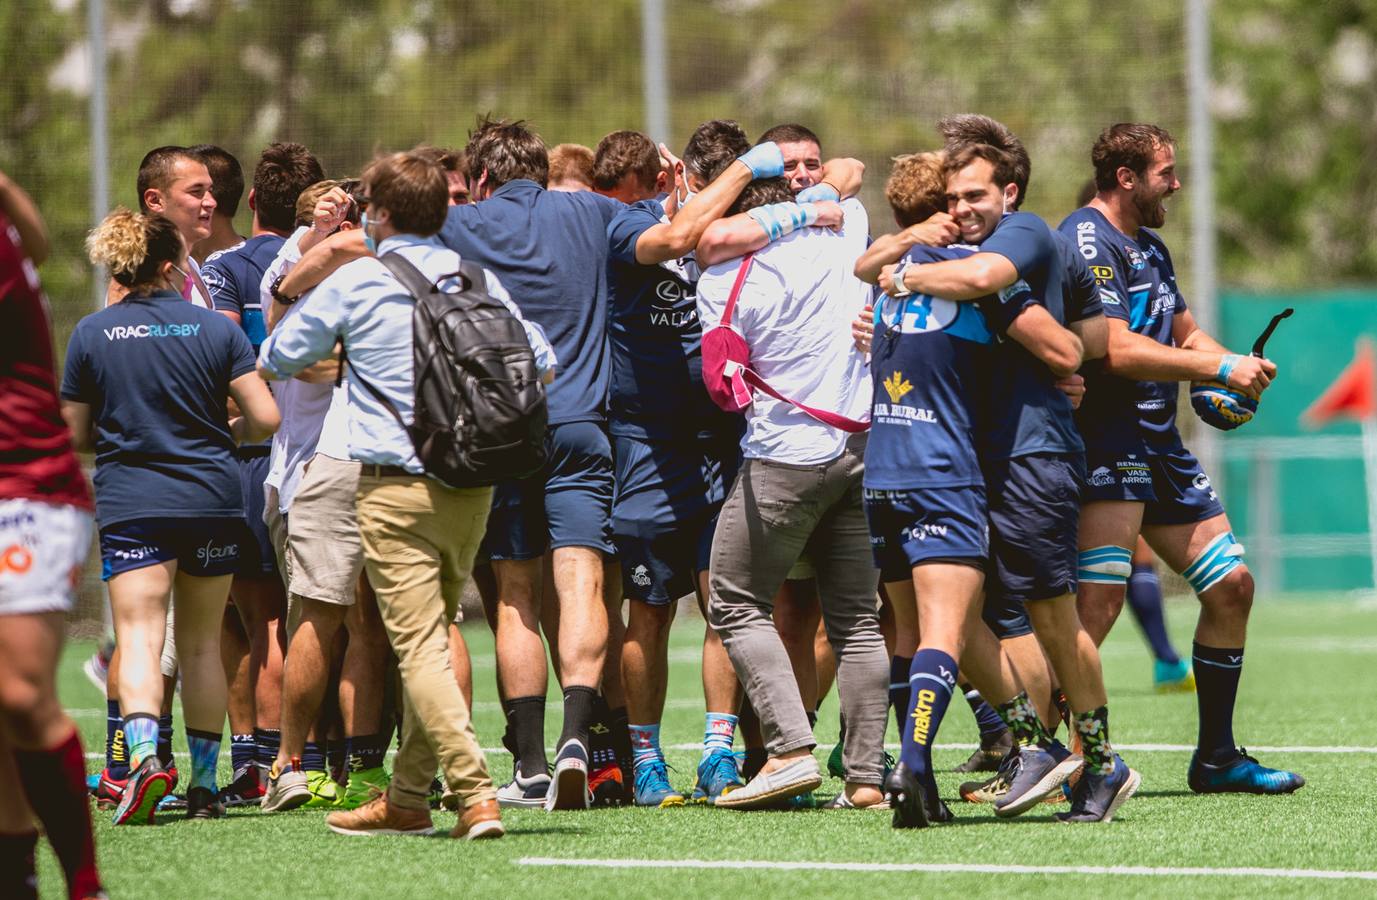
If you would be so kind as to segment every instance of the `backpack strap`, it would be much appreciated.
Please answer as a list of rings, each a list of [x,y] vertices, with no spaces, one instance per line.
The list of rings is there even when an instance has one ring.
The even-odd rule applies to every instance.
[[[388,268],[400,284],[417,300],[426,295],[437,292],[436,284],[432,282],[411,263],[395,250],[378,257],[378,260]]]

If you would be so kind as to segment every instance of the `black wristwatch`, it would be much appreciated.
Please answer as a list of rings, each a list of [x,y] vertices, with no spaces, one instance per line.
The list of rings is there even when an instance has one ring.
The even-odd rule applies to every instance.
[[[299,299],[299,296],[287,296],[281,293],[280,286],[288,275],[284,272],[277,277],[270,285],[270,294],[274,300],[284,305],[291,305]]]

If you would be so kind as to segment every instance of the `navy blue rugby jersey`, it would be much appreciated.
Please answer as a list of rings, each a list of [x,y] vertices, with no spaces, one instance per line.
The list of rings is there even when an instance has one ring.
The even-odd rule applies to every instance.
[[[249,239],[234,247],[212,254],[201,268],[201,276],[209,291],[216,310],[239,314],[241,327],[248,338],[255,354],[267,336],[265,315],[261,301],[261,282],[264,274],[275,258],[285,239],[276,234],[264,234]]]
[[[1041,305],[1063,326],[1069,321],[1065,304],[1070,276],[1057,238],[1044,221],[1032,213],[1018,212],[1006,215],[977,249],[1002,255],[1016,267],[1019,279],[996,296],[979,301],[991,329],[1001,337],[990,367],[991,380],[981,444],[982,457],[993,462],[1035,454],[1075,454],[1085,452],[1069,399],[1057,388],[1051,371],[1022,345],[1004,335],[1018,316],[1031,305]]]
[[[634,251],[641,234],[665,220],[661,200],[653,199],[631,204],[616,215],[607,228],[610,251],[609,271],[611,367],[609,402],[609,429],[612,434],[650,441],[740,432],[741,417],[724,412],[711,401],[702,380],[701,355],[702,330],[696,303],[696,286],[700,272],[692,255],[651,266],[637,262]]]
[[[874,387],[871,428],[866,450],[864,486],[879,489],[903,489],[983,485],[975,438],[980,414],[986,400],[986,373],[993,336],[976,304],[914,294],[897,300],[877,291],[871,358]],[[971,256],[975,248],[960,246],[941,248],[914,246],[904,258],[916,263],[937,262]]]
[[[81,319],[68,342],[61,397],[90,405],[95,438],[97,518],[101,527],[137,518],[243,517],[242,489],[226,412],[230,381],[255,371],[255,358],[244,333],[224,316],[187,302],[176,292],[167,291],[129,298]]]
[[[1165,244],[1152,230],[1141,228],[1137,239],[1131,238],[1112,225],[1099,210],[1086,206],[1067,216],[1058,229],[1074,242],[1096,279],[1105,315],[1127,322],[1131,330],[1171,347],[1174,317],[1188,308],[1176,284],[1176,275]],[[1142,439],[1153,445],[1172,446],[1179,442],[1175,424],[1178,384],[1171,381],[1134,381],[1100,372],[1093,382],[1087,378],[1087,392],[1080,418],[1085,427],[1096,434],[1121,430],[1126,419],[1135,416]]]

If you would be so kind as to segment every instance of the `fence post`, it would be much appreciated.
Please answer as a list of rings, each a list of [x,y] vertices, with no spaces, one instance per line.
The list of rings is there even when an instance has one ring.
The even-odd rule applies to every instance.
[[[1277,498],[1277,468],[1275,458],[1260,445],[1253,448],[1248,476],[1249,490],[1249,543],[1253,545],[1249,557],[1255,578],[1257,595],[1264,596],[1274,595],[1279,589],[1280,577],[1284,577],[1284,567],[1282,545],[1279,539],[1279,518]]]

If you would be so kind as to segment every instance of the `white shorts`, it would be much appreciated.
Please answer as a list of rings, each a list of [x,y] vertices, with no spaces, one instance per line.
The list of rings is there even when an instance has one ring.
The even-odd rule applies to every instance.
[[[92,542],[93,518],[89,512],[67,505],[56,505],[28,499],[0,500],[0,615],[33,614],[71,611],[74,605],[84,563]]]

